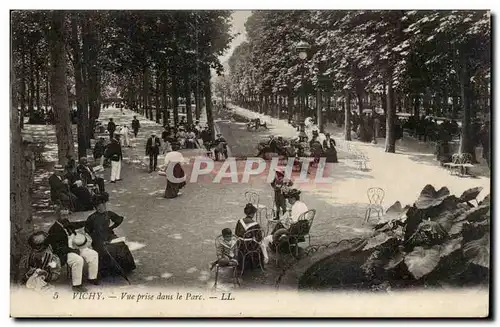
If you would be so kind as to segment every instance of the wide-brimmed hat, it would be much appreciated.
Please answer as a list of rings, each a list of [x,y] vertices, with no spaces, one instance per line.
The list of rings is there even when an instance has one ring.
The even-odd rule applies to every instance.
[[[86,248],[91,246],[92,241],[90,237],[88,235],[80,233],[78,233],[72,237],[70,243],[70,247],[74,249],[81,249]]]
[[[289,190],[283,195],[287,198],[292,198],[300,195],[301,193],[301,191],[297,189],[293,188],[295,189],[291,189]]]
[[[282,167],[276,167],[275,170],[276,174],[279,174],[284,176],[285,172],[285,169]]]
[[[64,171],[64,167],[62,165],[58,164],[57,164],[55,165],[54,166],[54,171]]]
[[[249,215],[253,214],[257,212],[257,208],[251,203],[247,203],[244,209],[244,211],[245,215]]]
[[[97,194],[93,196],[92,200],[92,204],[95,206],[99,205],[100,204],[105,203],[109,201],[109,194],[106,192],[102,192],[101,194]]]

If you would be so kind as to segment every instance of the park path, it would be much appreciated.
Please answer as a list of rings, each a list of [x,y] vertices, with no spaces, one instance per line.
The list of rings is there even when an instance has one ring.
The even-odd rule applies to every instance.
[[[352,174],[344,174],[340,173],[334,184],[327,194],[325,192],[312,190],[311,192],[327,199],[329,203],[366,203],[367,199],[366,190],[370,187],[382,187],[385,191],[385,197],[383,203],[385,209],[396,201],[400,201],[404,205],[413,203],[417,198],[420,192],[426,184],[431,184],[436,188],[443,186],[449,187],[451,193],[458,196],[468,188],[479,186],[484,187],[479,197],[480,199],[490,193],[490,178],[482,176],[474,178],[463,178],[451,175],[433,160],[434,156],[428,146],[417,141],[405,139],[397,141],[395,154],[384,152],[384,139],[379,139],[379,144],[364,143],[356,140],[352,141],[344,141],[343,130],[329,125],[326,131],[330,132],[340,147],[345,149],[347,143],[365,153],[369,159],[368,165],[369,171],[365,172],[352,170]],[[274,118],[253,112],[247,109],[236,106],[229,107],[240,115],[250,118],[258,117],[272,125],[274,134],[288,137],[296,135],[296,131],[288,124],[286,120]],[[343,165],[353,168],[349,160],[340,160],[339,169]]]

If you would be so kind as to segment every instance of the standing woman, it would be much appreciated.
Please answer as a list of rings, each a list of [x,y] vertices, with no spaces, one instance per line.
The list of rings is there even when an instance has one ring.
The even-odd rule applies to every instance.
[[[165,157],[165,164],[167,183],[164,195],[164,198],[174,198],[182,194],[179,190],[186,185],[185,179],[185,173],[181,165],[182,160],[179,158],[176,160],[172,160],[169,158],[177,153],[175,152],[169,152]],[[181,153],[176,152],[181,156]]]

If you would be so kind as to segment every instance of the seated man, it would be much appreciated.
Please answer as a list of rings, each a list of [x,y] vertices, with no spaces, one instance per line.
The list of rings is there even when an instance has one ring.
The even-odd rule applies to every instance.
[[[228,158],[227,143],[227,142],[222,135],[223,134],[217,134],[217,139],[214,141],[215,149],[214,148],[215,156],[216,160],[218,160],[219,154],[222,153],[226,159]]]
[[[196,135],[193,130],[189,129],[186,135],[186,148],[191,149],[195,149],[197,148],[196,139]]]
[[[186,133],[184,127],[182,126],[180,126],[178,131],[176,137],[177,138],[181,148],[185,148],[186,137]]]
[[[99,192],[105,192],[104,179],[100,177],[96,176],[96,175],[93,170],[93,169],[89,164],[87,158],[83,157],[82,157],[77,168],[77,171],[80,176],[85,184],[91,184],[98,185],[99,189]]]
[[[51,246],[54,253],[59,257],[62,265],[68,264],[71,271],[73,290],[77,292],[87,292],[86,288],[82,286],[83,270],[85,262],[88,267],[88,274],[89,282],[98,286],[98,272],[99,258],[97,252],[89,248],[78,248],[77,246],[69,247],[75,242],[69,242],[75,234],[76,235],[76,230],[84,227],[86,222],[71,222],[67,219],[69,212],[65,210],[58,210],[57,215],[57,219],[48,231],[47,244]]]
[[[66,166],[66,178],[69,182],[70,191],[77,197],[77,201],[75,203],[75,211],[88,211],[93,209],[91,198],[92,196],[89,190],[83,185],[83,181],[78,173],[75,161],[71,159]]]
[[[62,165],[56,164],[54,167],[54,172],[49,178],[50,192],[51,196],[51,200],[55,203],[64,207],[72,211],[76,210],[75,209],[75,205],[77,198],[75,194],[70,191],[69,180],[64,176],[65,172]]]
[[[300,191],[296,189],[293,189],[283,195],[287,198],[291,208],[276,225],[271,234],[264,238],[263,243],[266,247],[270,245],[275,246],[279,246],[279,243],[283,240],[287,240],[290,233],[290,227],[297,223],[300,216],[304,213],[308,211],[307,206],[300,199]]]

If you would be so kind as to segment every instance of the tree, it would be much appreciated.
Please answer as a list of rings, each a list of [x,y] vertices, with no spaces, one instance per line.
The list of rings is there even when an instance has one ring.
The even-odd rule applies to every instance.
[[[50,40],[51,48],[50,52],[51,56],[51,77],[52,101],[56,122],[56,134],[58,149],[58,160],[60,164],[66,164],[68,157],[74,157],[74,147],[68,102],[66,74],[67,61],[66,60],[65,38],[64,31],[65,13],[61,11],[53,11],[51,14],[51,23]]]

